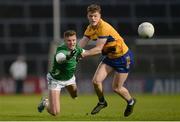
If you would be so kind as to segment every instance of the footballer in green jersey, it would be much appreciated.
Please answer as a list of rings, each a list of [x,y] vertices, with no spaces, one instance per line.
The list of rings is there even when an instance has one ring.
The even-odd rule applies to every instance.
[[[74,75],[77,63],[81,55],[84,51],[84,50],[77,45],[77,39],[76,32],[72,30],[69,30],[64,32],[64,43],[58,46],[55,53],[53,63],[52,61],[52,66],[48,74],[47,75],[48,86],[49,96],[48,98],[42,98],[40,103],[38,106],[38,111],[41,112],[45,109],[43,108],[47,108],[47,112],[54,116],[58,115],[58,114],[60,111],[60,97],[61,89],[65,87],[70,94],[73,99],[77,98],[77,88]]]
[[[56,51],[56,54],[55,54],[53,63],[52,68],[50,72],[51,76],[55,79],[60,80],[68,80],[73,77],[76,67],[78,60],[78,59],[81,55],[81,54],[83,51],[84,50],[77,45],[74,47],[76,48],[72,50],[74,51],[69,50],[69,49],[66,44],[63,44],[59,46]],[[57,60],[59,59],[56,58],[60,58],[59,60],[62,60],[58,62]],[[69,55],[74,55],[72,56]]]

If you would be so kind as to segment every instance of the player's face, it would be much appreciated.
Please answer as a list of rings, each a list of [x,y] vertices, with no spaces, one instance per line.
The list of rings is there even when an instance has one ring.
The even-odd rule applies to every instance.
[[[72,35],[74,36],[65,37],[65,42],[68,48],[71,50],[75,49],[76,43],[77,38],[76,35]]]
[[[93,12],[95,13],[91,12],[88,12],[87,17],[89,21],[90,25],[95,26],[96,26],[101,18],[101,14],[98,12]]]

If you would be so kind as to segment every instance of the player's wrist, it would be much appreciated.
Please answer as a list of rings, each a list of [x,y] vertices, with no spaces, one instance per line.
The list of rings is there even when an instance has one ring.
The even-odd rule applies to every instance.
[[[82,51],[81,56],[82,58],[86,57],[87,50],[83,49],[83,53]]]

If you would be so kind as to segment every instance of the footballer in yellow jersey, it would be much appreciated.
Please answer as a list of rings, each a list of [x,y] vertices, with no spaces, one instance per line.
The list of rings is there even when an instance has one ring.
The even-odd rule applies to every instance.
[[[101,19],[96,27],[89,25],[86,30],[84,34],[86,36],[92,40],[96,41],[99,38],[107,38],[106,43],[103,48],[104,53],[108,52],[108,57],[111,58],[117,58],[127,53],[128,49],[127,45],[125,44],[123,39],[113,27],[109,24]],[[109,48],[112,49],[113,53],[109,52],[108,50]]]
[[[99,102],[98,103],[93,109],[90,114],[96,114],[102,110],[104,108],[108,106],[107,102],[105,99],[103,91],[103,82],[106,77],[112,72],[114,75],[114,77],[112,81],[112,87],[113,91],[123,98],[128,103],[124,112],[124,116],[126,117],[132,114],[134,105],[135,105],[136,101],[130,94],[128,90],[124,85],[124,83],[126,80],[128,76],[130,70],[133,64],[133,57],[132,53],[125,43],[123,39],[113,27],[102,19],[101,16],[101,7],[96,4],[92,4],[87,7],[87,16],[89,23],[83,37],[79,42],[80,47],[85,47],[88,43],[91,39],[92,40],[96,41],[96,45],[92,48],[88,50],[84,50],[86,51],[82,54],[82,57],[90,56],[102,53],[105,56],[100,63],[97,68],[93,78],[92,80],[95,92],[98,97]]]

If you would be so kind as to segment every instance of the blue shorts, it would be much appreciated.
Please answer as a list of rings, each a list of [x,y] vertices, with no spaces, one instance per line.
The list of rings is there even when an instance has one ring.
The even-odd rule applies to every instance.
[[[101,61],[104,63],[110,66],[116,71],[119,73],[128,73],[130,69],[131,69],[134,64],[134,59],[133,54],[129,49],[128,52],[122,56],[118,58],[112,59],[111,59],[107,57],[106,57]]]

